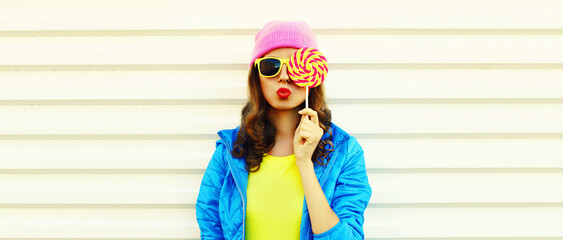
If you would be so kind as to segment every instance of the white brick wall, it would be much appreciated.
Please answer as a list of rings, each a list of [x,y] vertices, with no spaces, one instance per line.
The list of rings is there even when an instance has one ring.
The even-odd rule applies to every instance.
[[[0,0],[0,239],[199,239],[199,231],[195,217],[195,202],[202,175],[213,152],[218,130],[237,126],[246,96],[247,68],[255,34],[268,20],[306,20],[317,34],[320,48],[329,60],[330,70],[325,84],[334,122],[359,139],[365,151],[369,177],[373,191],[364,226],[367,239],[563,239],[563,13],[563,1],[470,1],[399,1],[395,0],[359,1],[284,1],[273,4],[262,1],[15,1]]]

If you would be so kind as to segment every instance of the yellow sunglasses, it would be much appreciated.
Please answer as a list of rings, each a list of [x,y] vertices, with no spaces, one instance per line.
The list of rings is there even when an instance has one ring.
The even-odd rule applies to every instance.
[[[283,64],[284,64],[288,65],[290,58],[265,57],[263,58],[259,58],[255,60],[254,65],[254,66],[258,66],[258,70],[260,75],[264,77],[273,77],[279,74],[281,71]]]

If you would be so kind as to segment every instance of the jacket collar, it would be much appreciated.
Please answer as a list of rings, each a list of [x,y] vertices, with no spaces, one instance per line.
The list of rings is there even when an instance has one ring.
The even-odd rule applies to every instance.
[[[230,154],[237,136],[240,126],[238,126],[233,129],[225,129],[217,132],[221,139],[219,140],[217,144],[225,144],[228,151],[224,156],[226,157],[229,166],[228,166],[233,175],[236,184],[243,197],[245,206],[247,201],[246,194],[248,182],[248,172],[245,167],[246,163],[244,158],[236,158]],[[329,162],[326,166],[322,166],[314,162],[314,170],[322,188],[323,179],[328,173],[330,170],[332,165],[336,159],[333,158],[334,154],[339,151],[339,147],[343,146],[343,144],[350,136],[335,124],[331,122],[332,140],[333,146],[335,147],[334,151],[329,154],[331,160]],[[328,132],[325,132],[321,139],[325,140],[329,138]],[[331,148],[331,146],[327,144],[326,149]]]

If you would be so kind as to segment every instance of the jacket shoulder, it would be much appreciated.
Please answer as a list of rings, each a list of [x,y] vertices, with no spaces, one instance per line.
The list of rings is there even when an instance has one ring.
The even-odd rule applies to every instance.
[[[356,142],[357,144],[357,139],[341,128],[337,125],[333,123],[331,123],[331,127],[330,128],[332,132],[333,138],[332,142],[343,146],[352,144],[353,146]]]
[[[219,130],[217,133],[219,137],[219,139],[217,142],[218,145],[222,139],[228,143],[233,143],[236,139],[240,126],[238,126],[236,127],[231,129],[227,129]]]
[[[331,128],[333,132],[334,137],[333,138],[333,142],[336,146],[336,143],[342,147],[341,151],[346,152],[345,156],[355,155],[355,154],[359,153],[363,155],[363,149],[360,144],[356,137],[355,137],[351,135],[341,128],[334,124],[332,124]],[[348,160],[350,159],[346,159],[346,161]]]

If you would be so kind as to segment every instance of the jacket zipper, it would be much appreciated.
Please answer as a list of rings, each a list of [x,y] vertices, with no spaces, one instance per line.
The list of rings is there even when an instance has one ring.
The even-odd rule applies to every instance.
[[[243,195],[241,190],[240,189],[239,184],[236,180],[236,178],[234,174],[234,172],[231,167],[231,164],[229,164],[229,168],[233,177],[233,179],[241,197],[241,200],[243,209],[243,215],[242,234],[242,240],[245,240],[245,207]],[[223,141],[227,147],[227,150],[231,151],[230,150],[230,146],[227,142],[223,140]]]
[[[231,175],[232,173],[235,182],[237,186],[237,188],[240,194],[242,203],[243,211],[243,215],[242,232],[242,240],[246,239],[245,238],[245,206],[243,196],[241,191],[239,187],[239,185],[236,181],[236,178],[235,178],[233,173],[231,169]]]
[[[242,196],[242,192],[240,189],[239,183],[237,182],[237,178],[235,177],[235,173],[231,167],[231,164],[229,164],[229,170],[231,170],[231,174],[233,177],[233,181],[235,181],[235,185],[237,185],[237,189],[240,195],[240,199],[242,203],[242,240],[244,240],[244,236],[245,220],[246,216],[244,202],[244,197]],[[231,147],[227,141],[223,140],[223,141],[227,147],[227,150],[230,151]]]

